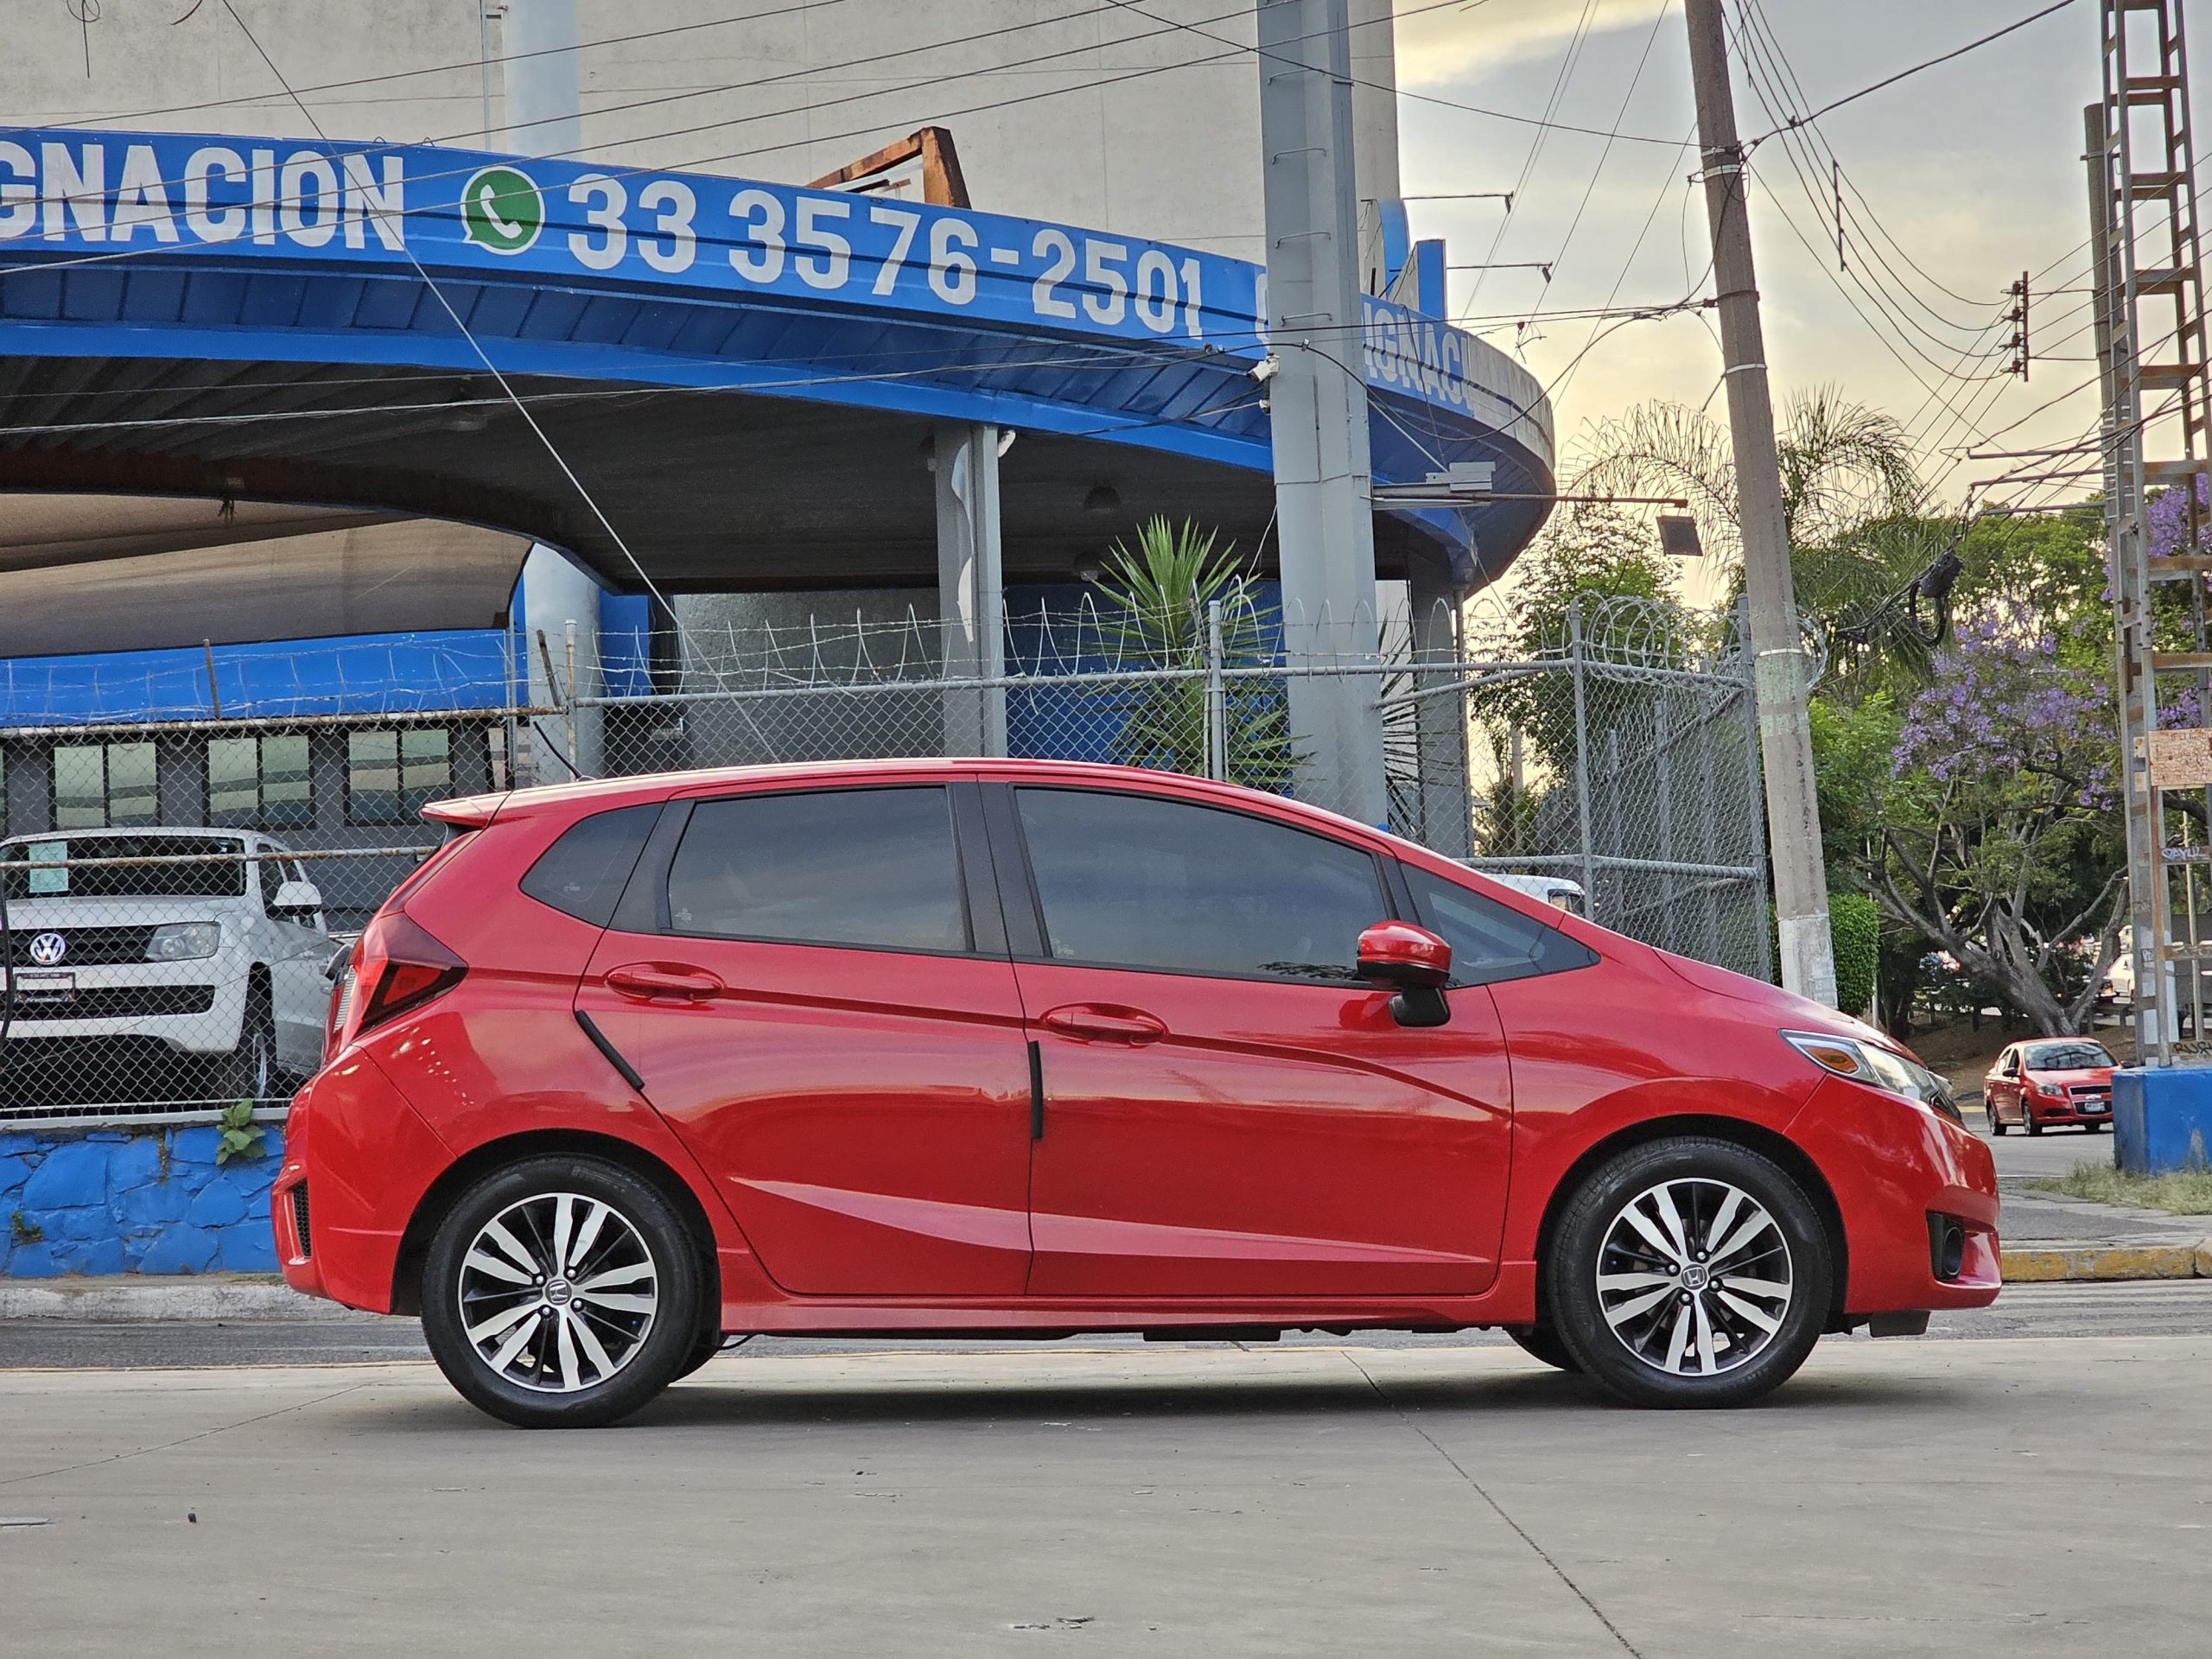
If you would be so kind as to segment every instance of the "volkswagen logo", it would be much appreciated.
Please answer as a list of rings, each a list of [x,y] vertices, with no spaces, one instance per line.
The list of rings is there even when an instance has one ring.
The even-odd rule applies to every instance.
[[[67,955],[67,944],[65,936],[54,931],[38,933],[29,943],[29,956],[32,963],[43,967],[53,967],[61,963]]]

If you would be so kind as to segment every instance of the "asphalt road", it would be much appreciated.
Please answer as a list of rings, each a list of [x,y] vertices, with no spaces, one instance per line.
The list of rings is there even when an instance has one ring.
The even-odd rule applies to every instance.
[[[0,1371],[0,1646],[38,1655],[655,1654],[749,1650],[795,1655],[1030,1653],[1757,1656],[2203,1655],[2205,1533],[2212,1529],[2212,1421],[2202,1410],[2212,1335],[1828,1342],[1767,1407],[1719,1414],[1630,1412],[1505,1346],[1332,1343],[1266,1351],[1083,1344],[988,1351],[745,1350],[720,1358],[620,1430],[523,1434],[476,1415],[421,1363],[185,1370]]]

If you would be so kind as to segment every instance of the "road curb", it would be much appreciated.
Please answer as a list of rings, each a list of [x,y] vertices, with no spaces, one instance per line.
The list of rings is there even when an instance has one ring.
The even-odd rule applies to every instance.
[[[2080,1247],[2025,1246],[2001,1251],[2001,1275],[2006,1283],[2028,1282],[2164,1280],[2212,1276],[2212,1238],[2199,1243],[2158,1245],[2097,1245]]]
[[[345,1322],[378,1318],[296,1292],[278,1279],[213,1276],[133,1281],[129,1277],[50,1280],[38,1282],[0,1281],[0,1320],[48,1319],[94,1323],[306,1321]]]

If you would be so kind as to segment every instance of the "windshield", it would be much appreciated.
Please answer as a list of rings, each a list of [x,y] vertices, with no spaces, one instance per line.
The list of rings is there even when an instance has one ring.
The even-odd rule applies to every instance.
[[[2029,1070],[2063,1070],[2109,1067],[2116,1064],[2101,1045],[2093,1042],[2041,1043],[2029,1047],[2024,1052],[2024,1064]]]
[[[4,893],[8,899],[234,897],[245,893],[245,843],[234,837],[103,834],[36,840],[0,847],[0,870],[4,870]],[[145,862],[83,863],[100,860],[159,861]]]

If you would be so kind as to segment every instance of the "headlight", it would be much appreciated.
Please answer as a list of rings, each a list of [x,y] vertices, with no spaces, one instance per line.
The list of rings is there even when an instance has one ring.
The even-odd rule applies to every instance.
[[[175,962],[207,957],[215,954],[219,940],[219,927],[213,922],[194,922],[158,925],[152,932],[146,951],[146,960],[156,962]]]
[[[1827,1072],[1923,1103],[1964,1127],[1962,1116],[1946,1080],[1919,1064],[1880,1046],[1827,1033],[1786,1031],[1778,1033],[1801,1053]]]

